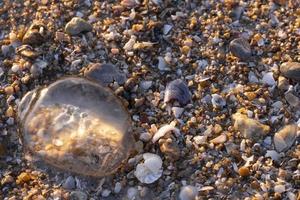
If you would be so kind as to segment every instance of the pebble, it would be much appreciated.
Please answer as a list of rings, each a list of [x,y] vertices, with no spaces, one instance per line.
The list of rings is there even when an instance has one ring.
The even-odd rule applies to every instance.
[[[163,34],[166,35],[170,32],[173,27],[172,25],[166,24],[165,24],[163,28]]]
[[[73,36],[76,35],[80,34],[80,33],[92,31],[92,26],[88,22],[83,19],[79,17],[74,17],[66,24],[65,28],[65,32],[68,34]]]
[[[273,86],[276,85],[276,81],[275,81],[273,76],[273,72],[268,72],[264,74],[262,80],[263,83],[269,85],[269,86]]]
[[[197,135],[199,136],[196,136],[193,138],[195,143],[199,145],[200,144],[205,144],[207,140],[207,136],[203,136]]]
[[[237,57],[241,59],[246,61],[250,59],[252,55],[251,48],[249,43],[246,39],[242,38],[237,38],[233,40],[232,40],[229,45],[229,49],[232,54]]]
[[[279,90],[284,91],[285,91],[289,89],[289,83],[288,79],[284,78],[286,77],[280,76],[278,78],[278,86]]]
[[[180,191],[179,198],[181,200],[195,200],[198,193],[197,188],[193,186],[189,185],[185,186],[183,186]]]
[[[286,185],[284,185],[278,184],[280,185],[275,185],[274,188],[274,192],[281,193],[285,192],[286,191],[285,186]]]
[[[280,70],[281,74],[287,78],[297,81],[300,81],[300,63],[298,62],[285,62],[280,65]]]
[[[2,55],[5,57],[8,57],[14,53],[14,48],[10,45],[2,45],[1,48]]]
[[[284,96],[286,100],[289,104],[291,107],[298,108],[300,105],[300,101],[299,97],[295,96],[292,92],[288,92],[284,94],[286,95]]]
[[[268,133],[270,132],[270,127],[261,123],[258,121],[254,119],[249,118],[245,115],[239,114],[241,113],[237,113],[233,115],[232,118],[234,122],[234,128],[239,131],[240,131],[242,135],[246,138],[254,140],[258,140],[258,139],[263,137]]]
[[[79,191],[72,191],[70,194],[70,199],[73,200],[87,200],[88,198],[87,194],[83,192]]]
[[[224,108],[222,107],[226,106],[226,102],[221,95],[217,94],[213,94],[211,95],[212,97],[211,102],[214,107],[219,108]]]
[[[191,95],[188,87],[186,83],[180,79],[176,79],[176,80],[169,82],[166,87],[164,99],[164,103],[167,103],[174,100],[178,102],[182,107],[191,101]]]
[[[101,196],[104,197],[108,197],[111,193],[111,191],[107,189],[105,189],[101,192]]]
[[[146,91],[152,87],[153,82],[151,81],[141,81],[140,84],[141,90],[142,88],[145,92]]]
[[[239,168],[238,172],[240,176],[245,177],[249,176],[250,175],[250,171],[248,167],[245,167],[243,166]]]
[[[75,178],[74,180],[73,176],[69,176],[64,182],[62,185],[62,187],[68,190],[70,190],[75,189],[76,185]]]
[[[119,71],[114,65],[110,64],[92,63],[94,64],[90,64],[84,71],[84,76],[101,84],[102,85],[106,86],[115,81],[119,84],[124,84],[126,80],[126,76],[120,72]]]
[[[180,107],[172,107],[171,109],[173,114],[175,117],[176,118],[180,118],[184,111],[184,108]]]
[[[16,182],[17,184],[21,184],[29,182],[31,179],[31,175],[30,174],[26,172],[22,172],[17,178]]]
[[[14,88],[12,86],[8,86],[4,88],[5,93],[8,95],[12,95],[14,92]]]
[[[45,27],[43,25],[34,23],[35,24],[32,24],[26,32],[24,36],[23,37],[23,41],[22,39],[23,44],[36,45],[41,45],[45,40],[45,36],[44,38],[45,32]]]
[[[152,135],[148,132],[145,132],[141,133],[141,134],[139,138],[141,141],[146,142],[150,141],[152,137]]]
[[[159,142],[159,146],[161,151],[168,160],[175,161],[179,159],[180,157],[180,150],[178,145],[176,141],[170,138],[166,139],[160,139]]]
[[[225,134],[221,134],[221,135],[211,140],[210,139],[210,143],[217,144],[222,144],[226,142],[227,138]]]
[[[295,124],[289,124],[291,125],[287,125],[277,132],[275,133],[274,138],[274,144],[277,151],[280,152],[288,150],[293,144],[295,142],[297,135],[297,125]]]
[[[275,161],[279,161],[281,157],[281,155],[275,151],[273,150],[268,150],[265,155],[265,157],[269,157],[273,160]]]
[[[160,71],[167,71],[171,70],[169,69],[165,60],[163,56],[162,58],[161,56],[157,58],[158,62],[158,65],[157,66]]]
[[[122,188],[122,184],[120,182],[116,182],[114,189],[114,193],[116,193],[116,194],[120,192]]]

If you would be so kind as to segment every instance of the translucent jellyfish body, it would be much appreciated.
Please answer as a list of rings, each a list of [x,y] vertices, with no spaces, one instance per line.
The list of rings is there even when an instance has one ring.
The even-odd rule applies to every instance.
[[[21,101],[19,106],[18,115],[21,126],[21,130],[22,138],[25,150],[49,164],[65,170],[85,175],[94,176],[102,176],[110,174],[114,172],[128,156],[134,142],[131,133],[131,125],[130,116],[120,100],[108,89],[96,83],[83,78],[70,77],[56,81],[47,87],[36,89],[26,94]]]

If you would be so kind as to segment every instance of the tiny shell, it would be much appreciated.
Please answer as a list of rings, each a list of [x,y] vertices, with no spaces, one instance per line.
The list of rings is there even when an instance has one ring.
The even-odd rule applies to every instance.
[[[293,125],[288,125],[283,128],[274,135],[274,144],[277,151],[280,152],[288,150],[293,144],[296,138],[297,134],[297,125],[295,124],[291,124]]]
[[[173,100],[175,100],[179,102],[181,106],[185,105],[191,101],[191,95],[188,87],[186,83],[183,81],[179,79],[175,79],[177,80],[172,81],[169,83],[167,85],[164,98],[164,102],[167,103]]]
[[[162,166],[162,159],[158,155],[150,153],[145,153],[143,155],[144,161],[145,162],[138,164],[135,171],[134,170],[134,174],[140,182],[148,184],[152,183],[159,179],[161,176],[163,171]]]
[[[84,76],[101,84],[105,86],[106,86],[114,81],[118,82],[118,84],[124,84],[126,77],[125,75],[118,71],[114,65],[110,64],[106,64],[94,63],[95,64],[90,64],[84,72]]]
[[[171,125],[165,125],[161,127],[154,135],[152,139],[153,144],[154,143],[156,142],[167,133],[171,131],[173,131],[177,137],[178,135],[179,137],[180,133],[179,129],[178,129]]]

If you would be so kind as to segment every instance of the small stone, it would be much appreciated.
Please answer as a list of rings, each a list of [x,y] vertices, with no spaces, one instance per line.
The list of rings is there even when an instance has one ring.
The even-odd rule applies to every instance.
[[[287,78],[298,81],[300,81],[300,63],[298,62],[285,62],[280,65],[280,71],[284,77],[285,76]]]
[[[13,117],[14,115],[14,111],[12,105],[11,107],[10,105],[6,111],[6,117]]]
[[[274,135],[274,144],[277,151],[280,152],[288,150],[293,144],[295,142],[297,135],[297,125],[295,124],[290,124],[292,125],[287,125],[279,131]]]
[[[70,199],[73,200],[87,200],[88,198],[87,194],[83,192],[79,191],[72,191],[70,194]]]
[[[140,84],[140,88],[145,91],[149,90],[152,86],[153,82],[151,81],[141,81]]]
[[[14,178],[10,175],[7,175],[3,177],[1,181],[1,185],[9,184],[14,182]]]
[[[148,132],[143,132],[142,134],[141,132],[140,139],[141,141],[146,142],[150,141],[152,137],[152,135]]]
[[[278,87],[281,91],[285,91],[289,89],[289,83],[288,79],[284,78],[286,77],[280,76],[278,78]]]
[[[286,191],[285,186],[286,185],[280,185],[282,184],[278,185],[275,185],[274,190],[274,192],[282,194],[280,193],[282,193]]]
[[[165,24],[163,28],[163,34],[166,35],[168,34],[173,27],[172,25],[166,24]]]
[[[133,200],[138,199],[139,193],[138,195],[138,190],[134,187],[130,187],[129,189],[128,187],[127,193],[127,197],[129,200]]]
[[[43,72],[43,70],[38,66],[40,65],[34,64],[30,67],[30,72],[32,76],[32,77],[36,78],[41,76]]]
[[[238,172],[240,176],[245,177],[249,176],[250,175],[250,171],[248,167],[245,167],[243,166],[239,168]]]
[[[241,59],[246,61],[250,59],[252,55],[251,48],[249,43],[246,39],[242,38],[239,38],[232,40],[229,45],[229,49],[232,54],[237,57]]]
[[[6,147],[7,146],[2,143],[0,143],[0,157],[5,156],[7,151]]]
[[[299,97],[295,96],[293,93],[289,92],[287,93],[285,93],[285,98],[287,102],[288,102],[291,107],[298,108],[300,105],[300,101]]]
[[[169,69],[165,60],[164,57],[159,56],[157,59],[158,61],[158,69],[161,71],[168,71],[171,69]]]
[[[180,157],[180,150],[178,145],[175,140],[169,139],[160,139],[159,142],[160,149],[163,154],[165,155],[166,159],[170,160],[171,161],[175,161],[179,159]]]
[[[180,118],[183,112],[184,112],[184,108],[180,107],[172,107],[172,109],[171,109],[173,114],[175,117],[176,118]]]
[[[8,95],[12,95],[14,92],[14,88],[12,86],[8,86],[4,88],[5,93]]]
[[[198,193],[197,188],[193,186],[189,185],[185,186],[183,186],[180,191],[179,198],[181,200],[195,200],[196,197]]]
[[[193,138],[195,143],[199,145],[199,144],[203,144],[206,143],[207,139],[207,136],[196,136]]]
[[[16,182],[17,184],[21,184],[29,182],[31,179],[31,178],[30,174],[26,172],[22,172],[17,178]]]
[[[76,185],[75,179],[71,176],[69,176],[65,181],[62,186],[64,188],[68,190],[70,190],[75,189]]]
[[[114,189],[114,193],[116,193],[116,194],[120,192],[122,188],[122,184],[119,182],[118,181],[115,185]]]
[[[264,84],[270,85],[268,86],[272,86],[276,85],[276,81],[275,81],[273,76],[273,72],[267,72],[269,73],[265,73],[263,76],[262,81]]]
[[[240,131],[242,135],[246,138],[254,140],[258,140],[258,139],[263,137],[264,136],[270,131],[270,127],[261,123],[258,121],[254,119],[249,118],[245,115],[239,114],[241,113],[237,113],[233,115],[232,118],[234,122],[234,128],[239,131]]]
[[[55,40],[61,42],[70,42],[71,41],[70,37],[66,34],[62,32],[56,32],[55,35]]]
[[[226,102],[221,95],[217,94],[213,94],[211,95],[212,97],[211,102],[215,108],[224,108],[222,107],[226,106]]]
[[[45,38],[46,30],[44,25],[36,23],[33,23],[26,32],[24,36],[23,37],[23,44],[36,45],[41,45],[45,40]]]
[[[74,17],[66,24],[65,28],[65,32],[70,35],[77,35],[81,33],[86,32],[92,31],[92,27],[91,24],[90,24],[83,19],[79,17]]]
[[[226,142],[227,138],[225,134],[221,134],[221,135],[211,140],[210,139],[210,143],[217,144],[222,144]]]
[[[111,193],[111,191],[107,189],[105,189],[101,192],[101,196],[104,197],[108,197]]]
[[[14,53],[14,48],[10,45],[2,45],[1,48],[2,55],[5,57],[9,57],[10,55]]]

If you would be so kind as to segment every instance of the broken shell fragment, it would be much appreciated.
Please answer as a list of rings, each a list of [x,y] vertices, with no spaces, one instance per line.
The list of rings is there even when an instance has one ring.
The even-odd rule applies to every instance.
[[[104,64],[96,63],[94,64],[90,64],[84,72],[84,76],[89,79],[93,80],[105,86],[115,81],[119,84],[124,84],[126,79],[125,75],[118,71],[116,67],[114,65],[110,64]]]
[[[148,184],[152,183],[159,179],[162,175],[163,170],[162,167],[162,159],[158,155],[150,153],[144,153],[143,156],[144,162],[137,165],[136,169],[134,172],[134,174],[140,182]]]
[[[174,101],[178,101],[179,104],[183,106],[190,102],[191,100],[191,95],[188,87],[186,83],[180,79],[176,79],[167,84],[167,85],[164,98],[164,102],[167,103],[174,100]]]
[[[171,131],[173,131],[177,137],[178,135],[179,137],[180,133],[179,129],[178,129],[171,125],[167,124],[167,125],[162,126],[154,135],[152,139],[153,144],[154,143],[156,142],[167,133]]]
[[[297,136],[297,126],[296,124],[292,124],[286,126],[276,133],[275,132],[274,139],[274,144],[277,151],[280,152],[288,150],[293,144]]]
[[[113,173],[128,156],[129,152],[133,146],[134,140],[130,131],[130,116],[121,102],[109,89],[105,88],[98,84],[83,78],[69,77],[55,82],[46,87],[34,90],[25,95],[19,104],[18,115],[20,121],[22,138],[25,149],[34,156],[51,165],[64,170],[91,176],[102,176]]]

